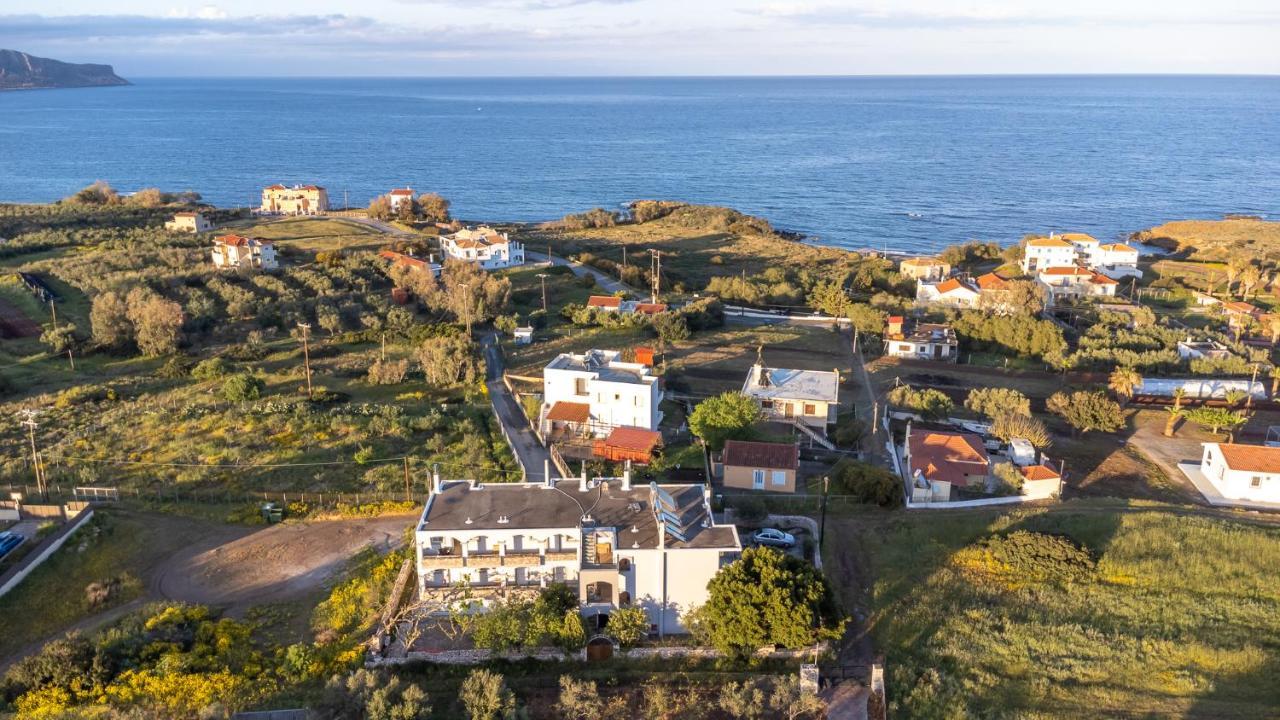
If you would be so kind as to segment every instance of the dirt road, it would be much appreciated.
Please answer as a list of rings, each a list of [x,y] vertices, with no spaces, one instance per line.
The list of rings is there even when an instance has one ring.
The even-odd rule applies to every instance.
[[[343,570],[348,560],[362,549],[372,546],[382,553],[404,544],[404,530],[413,524],[413,516],[397,515],[372,518],[315,521],[274,525],[232,540],[198,543],[173,555],[160,566],[149,582],[151,593],[160,598],[226,607],[233,616],[255,605],[294,599],[323,586]]]

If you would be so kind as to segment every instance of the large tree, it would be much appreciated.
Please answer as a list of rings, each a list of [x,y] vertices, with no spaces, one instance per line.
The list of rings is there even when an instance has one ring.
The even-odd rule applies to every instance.
[[[1030,416],[1030,401],[1023,393],[1011,388],[990,387],[988,388],[976,388],[970,391],[964,402],[964,407],[971,411],[993,419],[1001,413],[1010,412]]]
[[[761,417],[761,410],[753,399],[737,392],[729,391],[717,396],[704,400],[695,407],[688,420],[690,430],[705,442],[711,450],[721,450],[728,439],[747,439],[752,436],[753,426]]]
[[[136,288],[127,295],[128,317],[133,326],[137,347],[145,356],[152,357],[169,354],[177,350],[180,339],[184,315],[181,307],[178,303],[167,300],[144,288]]]
[[[1095,430],[1106,432],[1114,432],[1124,425],[1124,415],[1119,405],[1100,391],[1077,391],[1068,393],[1064,391],[1053,394],[1045,403],[1049,410],[1061,417],[1078,432],[1085,433]]]
[[[1120,399],[1131,400],[1138,388],[1142,385],[1143,379],[1137,371],[1130,367],[1118,367],[1109,375],[1108,386]]]
[[[820,641],[838,638],[843,631],[844,623],[830,586],[820,572],[809,563],[769,547],[747,548],[738,560],[720,569],[708,584],[707,602],[690,612],[690,626],[696,637],[726,653],[740,657],[748,655],[763,646],[780,645],[791,648],[805,647]]]
[[[90,314],[90,322],[94,341],[104,348],[119,349],[128,344],[133,339],[133,326],[129,319],[128,304],[124,296],[108,290],[94,297]]]
[[[990,434],[1007,442],[1015,438],[1025,439],[1037,448],[1043,449],[1051,445],[1051,438],[1043,422],[1029,414],[1023,414],[1016,411],[1008,410],[995,413],[993,417]]]
[[[1243,414],[1226,408],[1202,406],[1184,411],[1185,418],[1216,435],[1221,430],[1225,429],[1229,437],[1233,434],[1236,427],[1245,423],[1247,419]]]
[[[438,387],[447,387],[459,384],[470,384],[480,376],[480,367],[477,358],[477,346],[468,338],[460,334],[426,338],[414,354],[428,383]]]
[[[417,200],[418,206],[425,220],[429,222],[450,222],[450,201],[436,193],[423,193]]]
[[[512,720],[516,715],[516,703],[514,695],[507,686],[502,675],[480,667],[472,671],[464,681],[460,690],[460,696],[470,720]]]

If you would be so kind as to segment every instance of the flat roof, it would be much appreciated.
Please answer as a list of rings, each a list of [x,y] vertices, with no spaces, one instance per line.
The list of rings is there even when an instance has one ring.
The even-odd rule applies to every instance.
[[[578,355],[570,353],[562,353],[545,366],[544,370],[561,370],[594,373],[601,381],[640,384],[652,384],[657,378],[649,373],[651,368],[639,363],[624,363],[616,359],[621,355],[618,351],[597,349]]]
[[[757,365],[753,367],[750,371],[743,391],[754,397],[768,399],[776,398],[783,399],[816,400],[834,403],[838,401],[838,374],[834,371],[801,370],[774,368],[763,368],[767,375],[767,384],[762,386],[757,381]]]
[[[649,484],[635,484],[630,491],[622,491],[620,479],[604,481],[585,492],[579,492],[579,480],[556,480],[554,489],[541,483],[500,483],[472,485],[465,481],[446,482],[439,493],[432,496],[417,529],[424,532],[597,528],[613,527],[618,532],[617,549],[653,549],[659,546],[658,527],[653,514]],[[667,535],[667,548],[741,548],[736,529],[733,525],[714,525],[706,512],[702,484],[665,484],[660,486],[678,505],[677,514],[687,527],[688,542]],[[583,523],[584,510],[588,511],[592,523]]]

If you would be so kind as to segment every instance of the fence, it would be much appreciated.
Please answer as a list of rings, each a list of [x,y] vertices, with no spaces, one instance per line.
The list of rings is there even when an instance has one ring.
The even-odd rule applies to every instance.
[[[0,576],[0,597],[15,587],[37,567],[45,561],[66,542],[69,537],[93,516],[94,510],[91,505],[85,504],[78,508],[71,520],[45,539],[29,554],[20,562]]]
[[[117,496],[120,501],[135,501],[165,503],[188,503],[233,504],[275,502],[285,505],[295,502],[321,507],[335,507],[339,505],[359,505],[388,502],[395,503],[405,502],[406,496],[402,493],[386,493],[298,492],[252,491],[217,489],[162,488],[117,488]],[[76,489],[68,486],[50,485],[47,494],[50,500],[62,501],[72,507],[84,499],[76,495]],[[18,491],[30,498],[37,497],[37,487],[25,485],[0,485],[0,495]],[[425,503],[427,494],[410,494],[408,499],[412,502]],[[26,511],[31,507],[25,504],[22,509]]]

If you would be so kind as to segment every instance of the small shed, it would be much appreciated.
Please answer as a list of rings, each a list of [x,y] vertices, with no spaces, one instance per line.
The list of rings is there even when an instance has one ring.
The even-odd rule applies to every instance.
[[[654,451],[660,447],[662,442],[661,433],[637,427],[621,426],[613,429],[606,439],[596,439],[593,445],[593,454],[606,460],[615,461],[631,460],[633,462],[644,464],[651,462]]]
[[[642,364],[649,367],[654,367],[654,349],[650,347],[635,347],[635,362]]]
[[[526,327],[518,327],[514,329],[513,334],[514,341],[516,345],[528,345],[532,343],[533,339],[533,329],[530,325]]]

